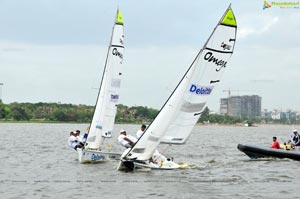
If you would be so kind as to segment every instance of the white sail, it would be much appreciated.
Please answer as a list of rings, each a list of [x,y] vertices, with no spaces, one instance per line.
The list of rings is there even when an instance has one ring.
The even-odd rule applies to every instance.
[[[116,106],[119,100],[119,93],[121,84],[122,70],[122,66],[124,47],[124,31],[123,26],[124,24],[122,16],[118,9],[113,29],[110,44],[108,50],[105,66],[100,87],[92,121],[91,123],[89,132],[86,144],[86,149],[99,149],[105,137],[110,134],[113,128],[117,108]]]
[[[166,143],[171,143],[180,144],[185,143],[205,107],[207,100],[212,94],[215,87],[220,83],[222,75],[229,59],[232,55],[235,42],[236,28],[236,24],[227,20],[227,18],[235,19],[231,9],[229,9],[215,29],[214,32],[202,50],[196,58],[191,67],[193,71],[192,75],[186,76],[189,87],[188,89],[181,87],[184,90],[183,99],[178,108],[178,111],[175,118],[169,126],[165,133],[164,137],[162,138],[161,142]]]
[[[200,51],[191,65],[179,83],[154,120],[148,127],[143,135],[123,159],[149,160],[165,134],[171,132],[177,134],[171,134],[179,138],[188,136],[198,119],[200,114],[203,109],[208,96],[210,95],[214,88],[220,81],[223,72],[227,65],[227,62],[230,58],[233,52],[236,36],[236,21],[233,13],[229,5],[229,7],[217,25],[213,32],[204,46]]]

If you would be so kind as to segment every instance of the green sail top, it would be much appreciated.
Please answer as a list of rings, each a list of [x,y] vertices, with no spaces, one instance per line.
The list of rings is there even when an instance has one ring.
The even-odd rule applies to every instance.
[[[228,8],[226,13],[225,13],[223,18],[221,20],[221,24],[226,25],[232,26],[236,27],[237,26],[236,23],[235,17],[231,8]]]
[[[118,9],[115,23],[118,24],[119,24],[123,25],[124,23],[124,21],[121,13],[119,9]]]

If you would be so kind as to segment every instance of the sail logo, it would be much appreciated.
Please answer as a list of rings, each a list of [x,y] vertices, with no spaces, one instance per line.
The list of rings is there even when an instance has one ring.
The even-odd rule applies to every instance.
[[[224,48],[222,49],[225,50],[230,50],[232,46],[224,43],[225,42],[222,42],[220,47]]]
[[[190,93],[198,95],[210,95],[211,91],[212,93],[213,87],[214,86],[198,86],[194,84],[192,84],[189,90]]]
[[[123,46],[124,44],[124,36],[123,34],[121,39],[120,37],[120,42]]]
[[[119,95],[113,95],[112,93],[111,97],[111,101],[118,101],[119,99]]]
[[[264,1],[263,10],[268,9],[266,8],[271,8],[271,5],[266,1]]]
[[[101,125],[100,125],[96,125],[96,129],[100,129],[101,131],[102,127]]]
[[[112,53],[112,54],[121,58],[122,60],[123,58],[123,54],[118,51],[117,48],[113,48]]]
[[[91,160],[94,161],[101,160],[105,160],[105,156],[100,154],[95,154],[93,153],[91,157]]]
[[[209,62],[215,63],[218,67],[219,66],[221,67],[215,71],[219,72],[223,66],[225,68],[227,63],[226,61],[219,59],[215,57],[214,56],[212,52],[207,52],[204,56],[204,60],[208,61]]]

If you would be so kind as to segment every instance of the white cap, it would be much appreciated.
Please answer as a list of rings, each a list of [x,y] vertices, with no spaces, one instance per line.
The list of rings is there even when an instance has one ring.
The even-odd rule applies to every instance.
[[[294,129],[293,132],[297,132],[297,129]]]
[[[127,132],[123,129],[119,131],[121,132],[119,133],[125,132]]]

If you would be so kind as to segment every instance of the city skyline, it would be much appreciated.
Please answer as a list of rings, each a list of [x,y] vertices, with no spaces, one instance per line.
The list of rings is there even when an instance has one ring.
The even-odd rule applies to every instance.
[[[236,49],[228,64],[221,84],[216,88],[207,104],[209,108],[215,111],[219,110],[220,99],[229,96],[224,90],[241,90],[240,93],[233,91],[231,95],[258,95],[262,97],[262,109],[287,109],[300,110],[300,96],[297,92],[297,81],[300,77],[299,67],[300,63],[298,56],[300,40],[298,34],[300,30],[300,9],[289,8],[283,9],[276,6],[263,10],[264,1],[258,0],[242,2],[236,0],[219,2],[215,0],[208,2],[191,1],[183,3],[179,1],[140,1],[138,5],[134,0],[109,2],[87,1],[43,1],[29,0],[24,2],[12,1],[0,1],[0,21],[2,28],[0,35],[0,82],[5,84],[0,87],[4,103],[19,102],[55,102],[94,105],[103,70],[107,48],[116,11],[119,6],[124,18],[125,27],[124,81],[122,83],[122,92],[120,96],[120,103],[130,106],[138,105],[159,109],[168,97],[207,39],[220,18],[230,3],[235,14],[238,27]]]

